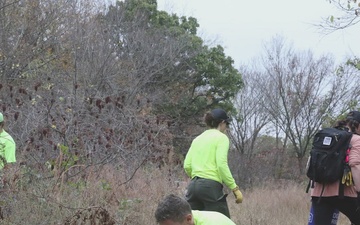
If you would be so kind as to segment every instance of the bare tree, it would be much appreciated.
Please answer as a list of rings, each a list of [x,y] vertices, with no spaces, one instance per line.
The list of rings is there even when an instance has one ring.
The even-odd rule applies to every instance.
[[[187,123],[196,128],[196,124],[189,120],[199,116],[206,107],[209,99],[216,103],[227,102],[242,85],[241,77],[238,71],[232,67],[233,60],[225,55],[223,47],[208,48],[196,34],[197,23],[195,19],[170,15],[156,10],[156,0],[136,0],[118,1],[104,11],[98,10],[98,1],[38,0],[0,1],[0,110],[9,122],[7,129],[13,136],[17,144],[17,158],[29,178],[29,182],[25,184],[31,186],[37,183],[45,183],[44,189],[30,187],[45,198],[54,197],[60,201],[66,188],[73,189],[68,185],[73,182],[88,185],[89,177],[99,175],[105,167],[111,170],[116,170],[119,179],[114,180],[117,186],[125,184],[130,187],[133,176],[145,163],[152,168],[161,168],[165,164],[181,163],[174,151],[174,123]],[[181,135],[186,136],[185,132],[180,131]]]
[[[230,135],[233,142],[235,148],[240,154],[244,155],[250,155],[254,153],[254,146],[257,138],[261,131],[268,122],[269,124],[269,116],[265,110],[264,106],[262,104],[264,96],[261,94],[262,90],[257,81],[261,79],[262,75],[261,71],[252,70],[244,68],[241,71],[244,81],[244,87],[238,94],[234,101],[234,104],[237,110],[237,113],[235,117],[235,120],[232,125],[232,129]],[[254,60],[254,66],[256,63]]]
[[[240,69],[244,82],[244,87],[237,95],[234,100],[234,105],[237,112],[234,116],[234,120],[231,125],[231,130],[228,132],[235,151],[230,152],[231,157],[230,164],[236,174],[239,181],[244,184],[248,184],[251,186],[254,179],[259,173],[259,167],[254,165],[254,156],[259,153],[258,149],[256,147],[256,143],[264,128],[269,122],[269,115],[262,104],[264,96],[260,87],[258,81],[263,76],[261,71],[256,70],[256,61],[253,61],[253,68],[244,67]]]
[[[206,108],[208,96],[216,103],[227,101],[242,85],[240,73],[232,67],[233,60],[225,55],[222,47],[208,48],[196,34],[197,23],[195,19],[175,16],[156,11],[156,1],[120,1],[103,11],[97,10],[91,2],[81,0],[73,1],[62,0],[56,1],[26,0],[0,8],[2,15],[6,17],[1,22],[0,75],[2,79],[0,89],[2,112],[16,121],[10,127],[18,141],[18,146],[26,152],[26,160],[28,164],[36,164],[43,170],[46,163],[55,164],[65,154],[70,163],[62,163],[62,173],[75,164],[90,165],[101,165],[111,162],[128,165],[122,168],[129,171],[129,177],[145,160],[164,162],[172,149],[169,126],[181,120],[193,125],[187,118],[192,119]],[[204,86],[208,88],[204,94],[196,88]],[[188,113],[186,118],[182,118],[183,112]],[[162,115],[155,115],[160,111]]]
[[[316,60],[311,51],[301,52],[296,52],[291,46],[287,46],[284,39],[280,37],[275,37],[270,44],[265,47],[265,53],[263,57],[263,67],[265,70],[265,76],[259,81],[262,85],[263,93],[265,97],[264,105],[271,116],[271,119],[275,127],[279,127],[286,142],[287,137],[291,143],[295,154],[298,160],[299,171],[302,175],[303,163],[303,159],[311,146],[311,139],[324,122],[327,116],[333,116],[342,112],[347,106],[346,102],[350,102],[356,98],[351,79],[347,79],[351,74],[342,74],[343,76],[336,74],[333,60],[328,56],[323,56]]]
[[[1,8],[5,19],[1,21],[2,38],[0,51],[0,74],[1,78],[0,93],[1,98],[0,105],[2,111],[8,118],[12,118],[9,128],[16,139],[19,149],[18,153],[23,153],[23,160],[31,167],[45,171],[47,166],[58,167],[58,174],[68,173],[70,167],[85,168],[91,165],[120,164],[129,178],[143,162],[152,161],[165,162],[167,154],[172,151],[171,141],[166,118],[157,116],[151,113],[151,107],[143,92],[145,83],[137,86],[142,80],[140,74],[145,76],[159,61],[156,54],[150,56],[150,52],[159,52],[149,48],[138,55],[153,57],[153,62],[137,59],[126,65],[126,56],[116,55],[121,52],[131,58],[131,53],[123,51],[123,47],[109,38],[125,34],[112,32],[108,24],[104,24],[103,15],[93,9],[90,3],[80,1],[24,1]],[[151,37],[147,39],[145,33],[142,37],[149,42],[156,42],[156,38]],[[132,44],[139,41],[135,37],[128,47],[133,51]],[[164,57],[162,61],[168,63],[168,57]],[[160,46],[159,51],[167,52]],[[159,63],[159,69],[165,66]],[[134,76],[131,81],[128,76]],[[142,66],[135,66],[135,62]]]

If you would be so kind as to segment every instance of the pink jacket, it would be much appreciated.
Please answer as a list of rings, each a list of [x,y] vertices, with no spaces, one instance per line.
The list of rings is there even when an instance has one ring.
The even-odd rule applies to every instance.
[[[349,156],[349,164],[351,168],[352,176],[353,176],[354,184],[353,186],[344,186],[344,196],[352,197],[356,197],[357,195],[356,191],[360,191],[360,136],[355,134],[354,134],[351,139],[350,143],[352,147]],[[326,197],[333,196],[337,196],[339,193],[339,182],[335,182],[335,183],[327,185],[325,185],[324,192],[323,190],[322,196]],[[320,196],[320,195],[322,191],[323,185],[316,182],[314,187],[311,191],[311,196],[315,196],[316,197]]]

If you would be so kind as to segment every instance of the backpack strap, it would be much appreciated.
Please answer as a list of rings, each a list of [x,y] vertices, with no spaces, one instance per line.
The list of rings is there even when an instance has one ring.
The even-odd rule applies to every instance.
[[[344,185],[340,180],[339,185],[339,192],[338,197],[341,199],[345,198],[344,197]]]
[[[306,189],[306,193],[308,193],[311,185],[311,188],[314,188],[314,181],[309,179],[308,185],[307,185]]]
[[[310,179],[306,188],[306,193],[308,193],[309,192],[311,180]]]
[[[318,204],[319,203],[321,199],[325,188],[325,184],[322,184],[322,190],[318,200]]]
[[[345,158],[344,162],[345,166],[344,164],[343,178],[339,181],[339,193],[338,195],[340,199],[343,199],[344,197],[344,189],[346,182],[346,175],[350,172],[351,174],[351,170],[349,164],[349,157],[350,151],[352,146],[349,143],[348,149],[347,149]],[[352,179],[351,177],[350,179]]]

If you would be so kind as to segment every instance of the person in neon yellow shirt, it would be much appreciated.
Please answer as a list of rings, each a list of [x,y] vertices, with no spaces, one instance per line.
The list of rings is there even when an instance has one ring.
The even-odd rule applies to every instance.
[[[16,162],[15,152],[16,146],[15,142],[11,136],[4,129],[4,117],[2,113],[0,113],[0,170],[4,169],[8,163],[12,163]]]
[[[213,211],[205,211],[191,210],[190,204],[184,199],[173,194],[170,194],[163,199],[159,204],[155,212],[155,218],[157,223],[161,225],[236,225],[233,221],[221,213]]]
[[[235,203],[241,203],[243,199],[243,196],[231,173],[228,164],[229,139],[225,133],[228,126],[231,120],[223,109],[215,109],[206,114],[204,119],[209,129],[208,129],[195,138],[192,142],[184,161],[184,169],[186,173],[191,179],[187,189],[186,199],[193,210],[216,211],[221,213],[230,218],[230,215],[226,199],[227,195],[223,191],[223,183],[234,193],[236,199]]]

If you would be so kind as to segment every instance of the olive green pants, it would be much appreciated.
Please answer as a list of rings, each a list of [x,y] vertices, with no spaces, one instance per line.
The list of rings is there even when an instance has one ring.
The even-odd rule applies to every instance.
[[[195,177],[191,181],[187,188],[186,199],[191,206],[192,210],[211,211],[216,211],[221,213],[225,215],[230,218],[229,208],[226,200],[227,194],[224,194],[223,189],[223,185],[216,181]]]

